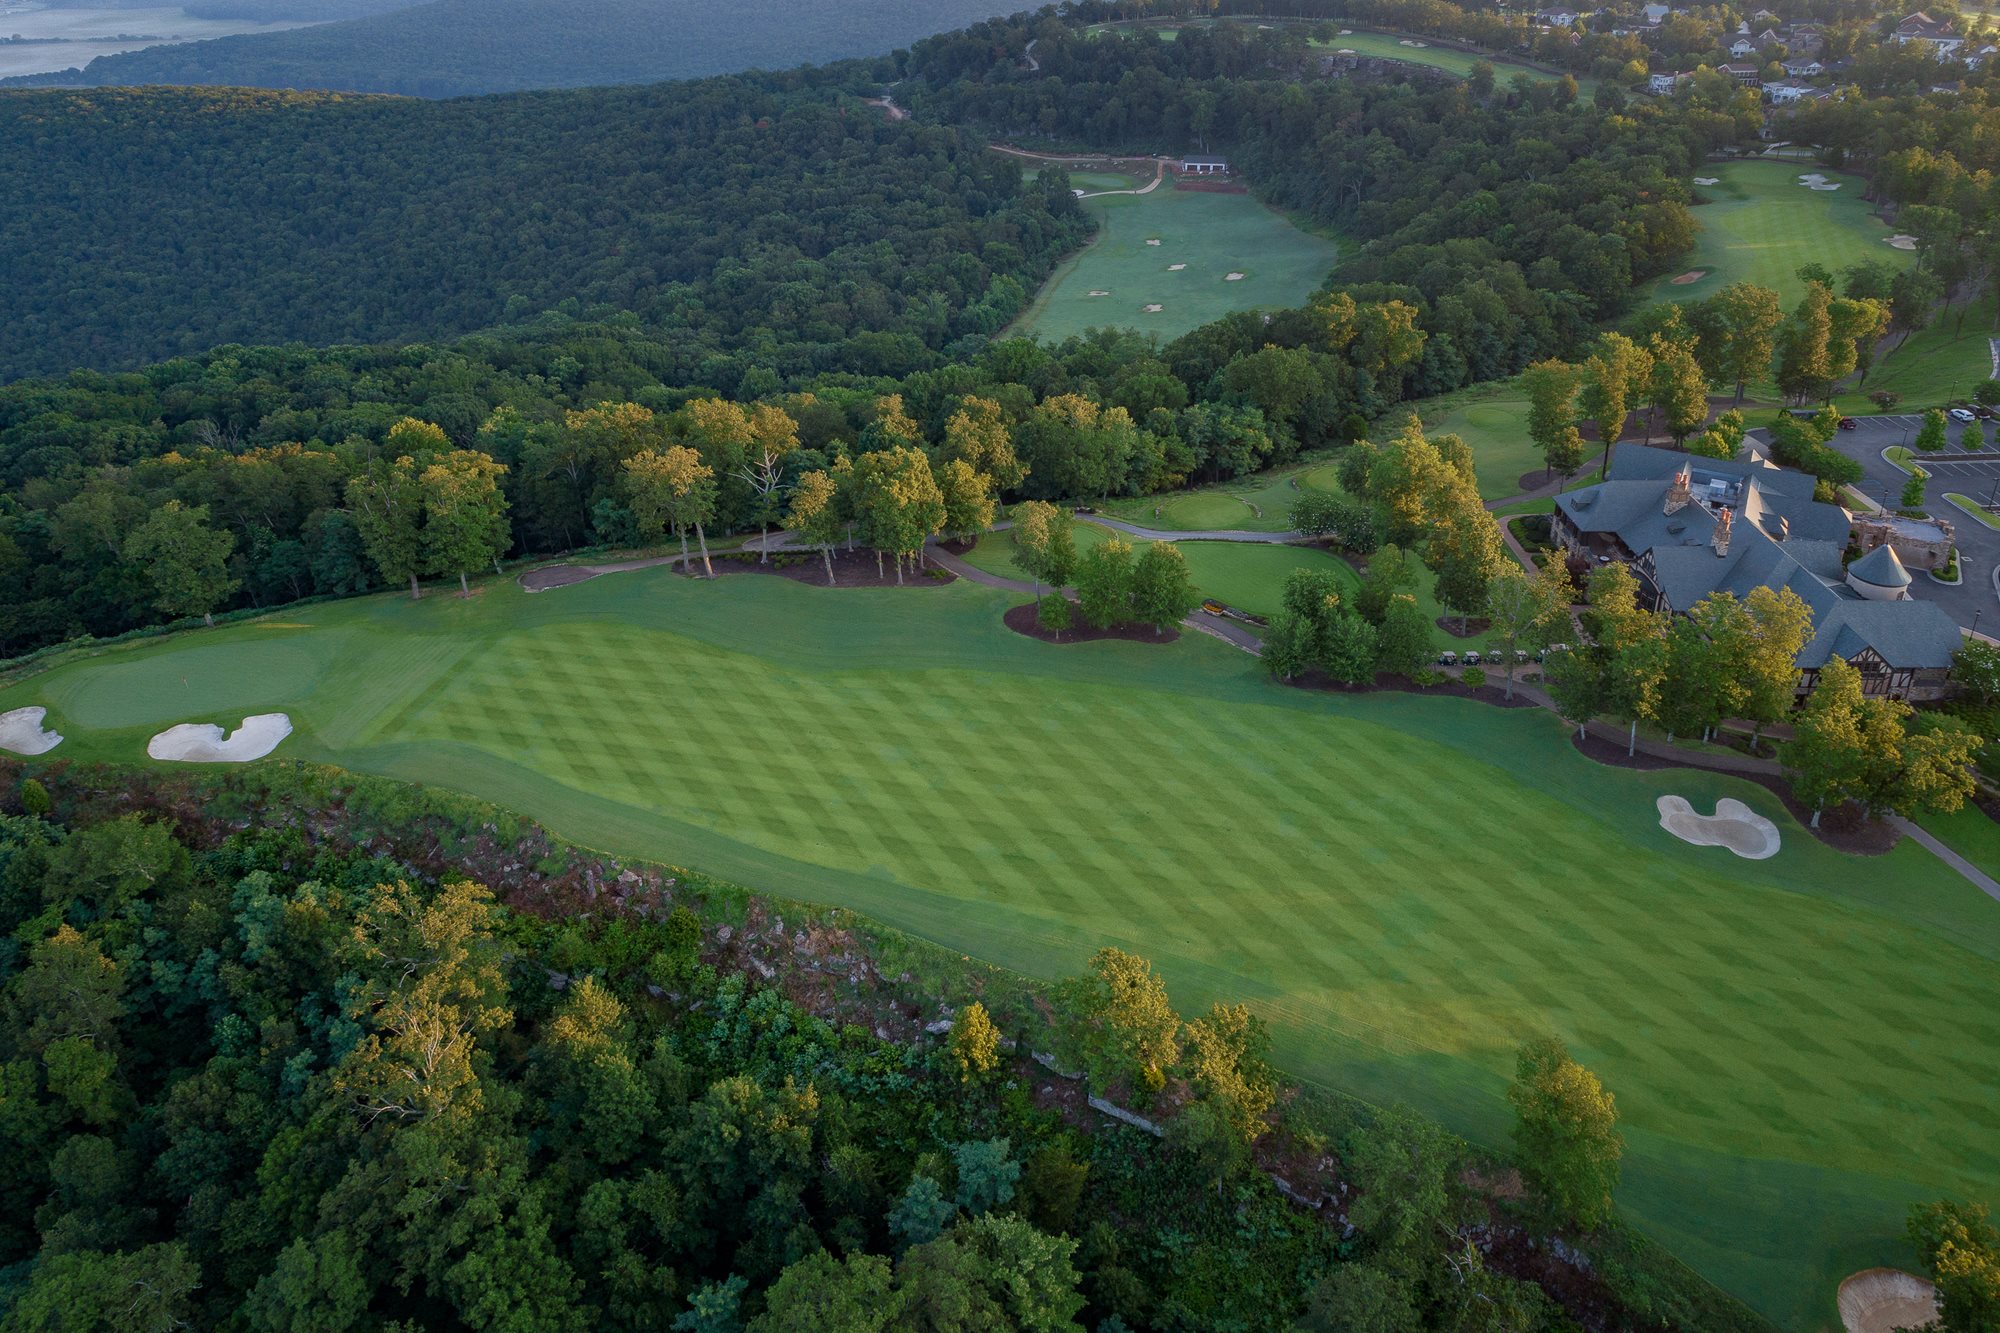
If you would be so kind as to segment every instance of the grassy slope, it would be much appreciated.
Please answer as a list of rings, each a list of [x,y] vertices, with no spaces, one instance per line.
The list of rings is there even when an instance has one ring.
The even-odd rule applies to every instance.
[[[1541,468],[1544,460],[1527,432],[1528,404],[1514,381],[1498,381],[1394,408],[1377,422],[1372,436],[1380,442],[1400,432],[1410,411],[1416,412],[1429,438],[1449,433],[1459,435],[1473,450],[1481,497],[1491,501],[1519,494],[1522,475]]]
[[[2000,911],[1912,846],[1859,867],[1810,840],[1763,789],[1710,775],[1609,770],[1579,758],[1547,714],[1401,695],[1331,697],[1272,686],[1250,659],[1198,635],[1172,645],[1041,646],[996,624],[1005,595],[965,584],[914,591],[827,590],[743,574],[709,585],[652,569],[533,596],[497,583],[475,598],[369,599],[96,655],[0,692],[0,710],[39,701],[70,738],[60,756],[136,760],[156,727],[283,706],[300,727],[281,754],[456,787],[532,813],[582,842],[697,866],[781,893],[842,904],[995,963],[1045,977],[1074,969],[1094,945],[1117,942],[1154,957],[1185,1007],[1244,997],[1271,1021],[1285,1068],[1378,1100],[1409,1099],[1487,1144],[1505,1141],[1504,1082],[1516,1042],[1558,1031],[1617,1093],[1629,1137],[1625,1208],[1706,1272],[1793,1327],[1830,1316],[1833,1280],[1863,1263],[1906,1261],[1897,1233],[1908,1202],[1944,1191],[2000,1202],[2000,1111],[1982,1094],[2000,1047]],[[1680,844],[1657,828],[1652,801],[1663,792],[1745,799],[1786,829],[1785,851],[1762,864]]]
[[[1052,276],[1010,331],[1055,340],[1093,327],[1128,326],[1169,339],[1236,310],[1299,305],[1324,281],[1339,255],[1335,243],[1300,230],[1249,195],[1177,190],[1168,182],[1148,195],[1112,195],[1083,201],[1100,225],[1098,238]],[[1247,275],[1237,282],[1225,281],[1233,270]],[[1182,272],[1168,271],[1175,262],[1188,265]],[[1160,312],[1146,313],[1148,303],[1162,305]],[[1091,290],[1106,290],[1108,296],[1090,297]],[[1144,244],[1149,237],[1162,241],[1157,247]]]
[[[1719,185],[1695,187],[1712,202],[1692,210],[1701,228],[1694,251],[1681,271],[1710,270],[1702,280],[1678,286],[1663,277],[1641,291],[1642,300],[1683,302],[1703,299],[1732,282],[1749,281],[1777,290],[1787,311],[1803,297],[1804,285],[1796,276],[1797,268],[1816,261],[1838,276],[1844,268],[1869,260],[1907,266],[1915,258],[1884,243],[1895,232],[1878,220],[1860,195],[1866,184],[1861,178],[1798,163],[1740,162],[1708,165],[1703,174],[1720,178]],[[1800,173],[1816,171],[1843,185],[1838,192],[1818,192],[1797,183]]]
[[[1992,374],[1992,351],[1988,339],[2000,333],[2000,324],[1996,324],[1994,298],[1974,300],[1968,308],[1954,307],[1931,326],[1913,334],[1870,373],[1865,386],[1836,395],[1834,402],[1847,412],[1866,413],[1879,410],[1867,400],[1866,393],[1884,389],[1900,393],[1904,399],[1894,410],[1905,413],[1943,404],[1950,399],[1969,397],[1974,387]]]

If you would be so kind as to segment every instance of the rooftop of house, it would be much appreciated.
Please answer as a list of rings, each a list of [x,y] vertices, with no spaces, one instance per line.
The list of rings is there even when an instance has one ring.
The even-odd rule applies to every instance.
[[[1847,659],[1870,647],[1892,667],[1914,669],[1945,667],[1961,642],[1958,626],[1942,609],[1927,601],[1867,601],[1846,584],[1842,562],[1851,523],[1844,509],[1812,499],[1814,478],[1755,460],[1718,461],[1627,443],[1616,450],[1606,482],[1559,496],[1555,504],[1583,533],[1608,533],[1636,557],[1651,556],[1652,579],[1674,609],[1683,611],[1713,592],[1728,592],[1742,599],[1757,587],[1793,590],[1814,611],[1815,635],[1798,657],[1800,667],[1819,668],[1835,653]],[[1865,581],[1891,577],[1881,565],[1897,559],[1891,551],[1884,562],[1873,553],[1856,562],[1852,572]],[[1670,514],[1664,511],[1668,491],[1685,468],[1692,501]],[[1718,556],[1712,542],[1723,510],[1732,516],[1726,552]]]

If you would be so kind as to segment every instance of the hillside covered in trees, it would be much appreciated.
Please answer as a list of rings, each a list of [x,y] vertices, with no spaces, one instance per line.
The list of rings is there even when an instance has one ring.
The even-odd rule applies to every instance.
[[[823,78],[767,76],[442,103],[237,90],[147,90],[0,94],[0,246],[9,254],[9,318],[0,325],[0,378],[86,366],[123,366],[234,342],[377,342],[455,334],[560,305],[628,312],[661,333],[659,374],[674,382],[701,382],[706,357],[754,344],[761,362],[783,376],[843,367],[899,373],[958,340],[999,330],[1059,256],[1084,238],[1084,222],[1071,201],[1019,190],[1018,171],[951,128],[889,123]]]
[[[1558,1145],[1531,1148],[1533,1194],[1482,1192],[1467,1148],[1408,1110],[1292,1098],[1266,1065],[1263,1027],[1239,1004],[1181,1019],[1146,960],[1106,948],[1073,980],[1044,992],[996,975],[953,1007],[881,975],[871,936],[682,872],[602,861],[487,806],[324,770],[196,777],[65,770],[43,783],[0,761],[0,1105],[0,1302],[10,1328],[664,1330],[680,1333],[954,1333],[1225,1329],[1256,1333],[1439,1329],[1500,1333],[1767,1327],[1613,1224],[1555,1258],[1547,1238],[1591,1230],[1606,1204],[1604,1170]],[[1587,1113],[1596,1080],[1551,1042],[1524,1047],[1516,1093],[1525,1142]],[[1118,1125],[1084,1106],[1085,1087],[1143,1106],[1165,1133]],[[1091,1080],[1074,1083],[1027,1059],[1034,1049]],[[521,860],[496,893],[471,878]]]
[[[684,0],[568,0],[557,9],[531,0],[429,0],[405,7],[375,3],[365,16],[298,30],[221,38],[102,56],[80,70],[13,80],[27,86],[204,85],[390,93],[433,98],[528,89],[612,85],[694,78],[753,69],[782,69],[878,54],[1010,8],[1010,0],[851,0],[803,6],[781,0],[753,0],[723,7]],[[265,14],[263,8],[211,0],[229,13]],[[270,17],[295,17],[288,6]]]

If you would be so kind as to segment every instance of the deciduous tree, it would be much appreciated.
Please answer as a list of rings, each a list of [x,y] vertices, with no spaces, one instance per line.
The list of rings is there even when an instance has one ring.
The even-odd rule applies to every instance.
[[[1610,1217],[1623,1151],[1614,1099],[1593,1074],[1574,1060],[1558,1037],[1548,1037],[1522,1046],[1509,1096],[1516,1113],[1516,1161],[1525,1177],[1559,1221],[1584,1231],[1593,1231]]]
[[[439,455],[420,475],[424,512],[423,536],[428,572],[458,574],[462,595],[469,595],[467,570],[492,563],[497,573],[499,556],[513,543],[507,516],[507,502],[497,482],[507,469],[484,453],[462,449]]]
[[[825,470],[815,470],[801,475],[793,492],[791,505],[784,522],[786,528],[795,533],[822,553],[828,585],[834,585],[835,577],[831,559],[832,550],[839,540],[843,525],[833,477]]]
[[[715,575],[705,542],[704,523],[713,516],[717,491],[714,469],[704,463],[694,448],[673,444],[664,450],[645,449],[623,461],[626,497],[642,534],[653,536],[670,529],[680,540],[683,569],[690,560],[686,533],[691,526],[696,533],[705,571],[711,579]]]
[[[1113,536],[1086,552],[1078,563],[1075,576],[1079,607],[1084,620],[1095,628],[1104,629],[1126,622],[1132,617],[1133,549],[1129,543]]]
[[[240,584],[229,572],[228,559],[236,544],[233,535],[209,528],[207,506],[185,507],[179,500],[168,500],[131,533],[124,546],[125,557],[145,570],[158,608],[172,616],[201,615],[205,624],[213,626],[213,609],[227,599]]]
[[[1186,618],[1201,601],[1184,558],[1177,545],[1154,541],[1140,553],[1131,574],[1130,614],[1136,622],[1153,626],[1157,635]]]
[[[413,600],[421,597],[418,579],[423,567],[422,513],[423,488],[414,458],[407,455],[373,461],[360,474],[348,482],[345,493],[348,510],[371,562],[385,581],[394,584],[407,580]]]

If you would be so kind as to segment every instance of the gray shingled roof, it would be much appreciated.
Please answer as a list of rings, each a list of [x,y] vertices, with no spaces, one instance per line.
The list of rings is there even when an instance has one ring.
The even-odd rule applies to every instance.
[[[1856,560],[1848,569],[1848,573],[1854,578],[1878,587],[1891,588],[1908,587],[1911,582],[1911,577],[1891,547],[1884,544]]]
[[[1814,478],[1756,461],[1716,461],[1641,445],[1618,446],[1606,482],[1556,497],[1556,504],[1584,533],[1610,533],[1635,554],[1651,553],[1654,579],[1673,608],[1684,611],[1709,593],[1726,591],[1742,599],[1756,586],[1793,590],[1813,610],[1816,633],[1797,659],[1803,668],[1819,668],[1835,653],[1848,659],[1871,647],[1890,666],[1908,669],[1946,667],[1962,641],[1958,625],[1935,603],[1863,600],[1845,584],[1841,561],[1849,534],[1849,519],[1838,507],[1813,500]],[[1670,516],[1663,511],[1667,486],[1687,466],[1695,497],[1717,494],[1737,510],[1728,552],[1718,557],[1710,543],[1717,519],[1700,504],[1689,504]],[[1888,547],[1855,562],[1857,578],[1888,577],[1882,566],[1892,563],[1903,579],[1878,586],[1905,586],[1910,579]],[[1718,478],[1724,484],[1718,493],[1709,485]]]

